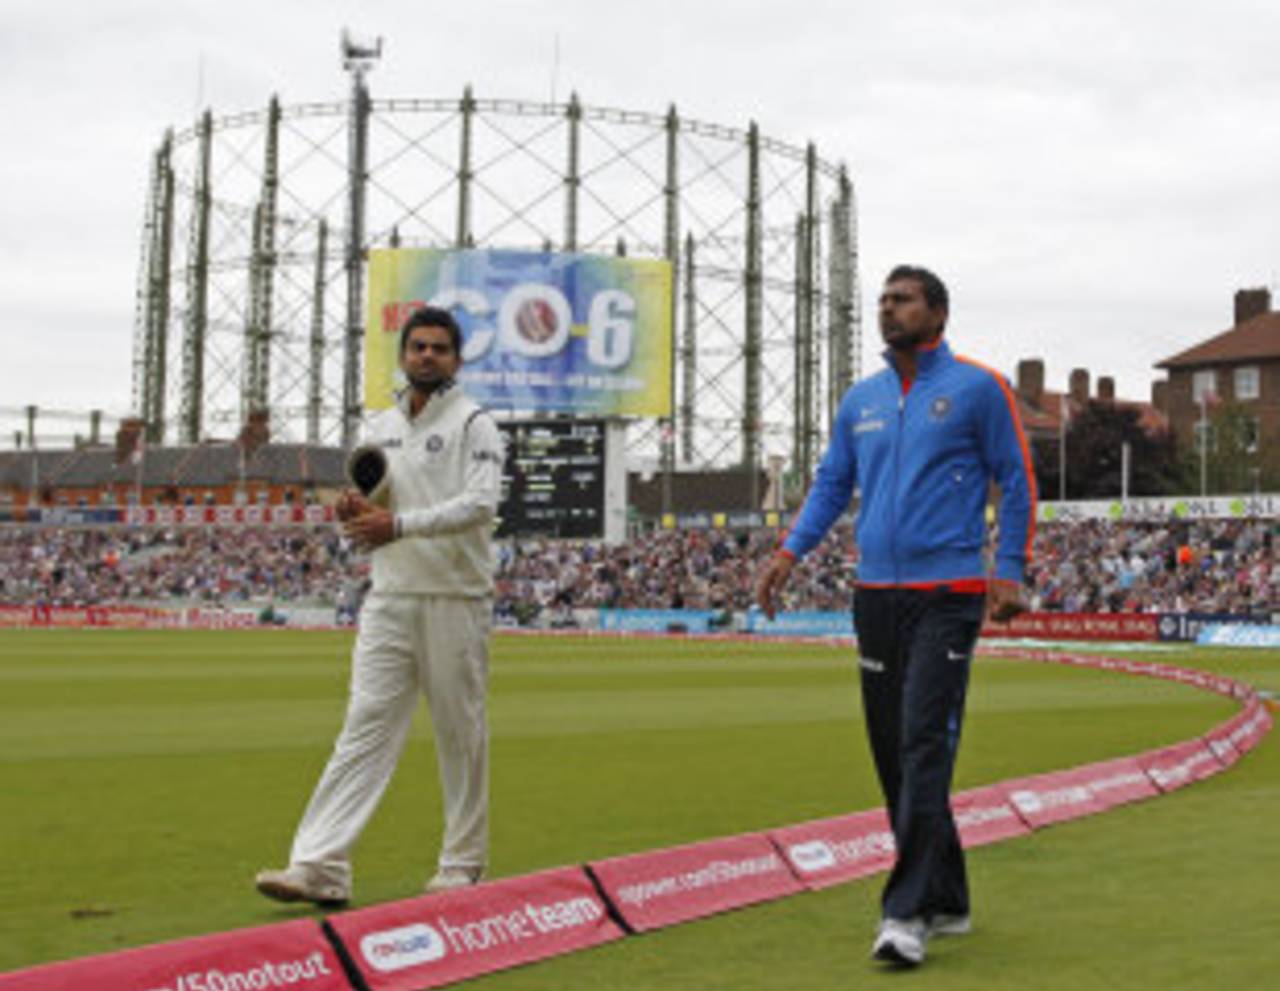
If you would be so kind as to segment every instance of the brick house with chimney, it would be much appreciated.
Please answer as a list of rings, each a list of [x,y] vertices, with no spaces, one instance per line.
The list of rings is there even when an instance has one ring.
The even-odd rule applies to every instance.
[[[1072,431],[1071,424],[1095,407],[1134,414],[1133,423],[1146,437],[1150,444],[1139,445],[1145,457],[1144,466],[1164,463],[1151,454],[1167,448],[1168,422],[1155,403],[1117,398],[1114,377],[1100,375],[1091,391],[1091,372],[1083,368],[1072,369],[1065,392],[1045,388],[1045,366],[1042,358],[1020,360],[1017,369],[1015,393],[1021,419],[1031,447],[1042,499],[1097,497],[1096,486],[1110,483],[1112,471],[1105,456],[1082,471],[1077,451],[1064,466],[1064,442]],[[1135,482],[1150,494],[1157,491],[1159,471],[1147,468]],[[1124,483],[1120,479],[1122,446],[1116,446],[1114,470],[1118,494]]]
[[[1155,364],[1168,372],[1166,412],[1180,447],[1194,451],[1197,426],[1214,404],[1221,402],[1239,405],[1251,433],[1247,446],[1256,454],[1280,449],[1280,313],[1273,311],[1270,290],[1263,288],[1236,291],[1234,299],[1234,326],[1190,348]]]
[[[1095,389],[1091,395],[1091,373],[1088,369],[1076,368],[1071,371],[1066,392],[1045,388],[1045,367],[1042,359],[1032,358],[1019,361],[1015,389],[1021,417],[1030,442],[1058,438],[1065,413],[1068,421],[1080,415],[1091,401],[1107,402],[1120,409],[1136,409],[1141,427],[1147,434],[1156,435],[1168,429],[1170,424],[1161,409],[1164,383],[1157,383],[1150,402],[1117,398],[1114,377],[1098,376]]]

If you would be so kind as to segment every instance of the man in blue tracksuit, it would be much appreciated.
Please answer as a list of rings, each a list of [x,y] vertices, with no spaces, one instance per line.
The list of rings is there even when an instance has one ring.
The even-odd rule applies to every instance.
[[[856,486],[861,496],[856,533],[860,556],[854,604],[865,720],[896,843],[897,859],[882,896],[883,919],[872,950],[875,958],[908,966],[922,962],[928,937],[969,931],[970,906],[962,851],[949,800],[971,658],[985,612],[1000,622],[1021,611],[1021,584],[1034,530],[1036,489],[1029,451],[1009,384],[999,373],[952,352],[942,337],[950,307],[945,285],[927,269],[901,265],[890,272],[878,305],[888,367],[854,385],[842,399],[826,452],[805,503],[785,542],[761,572],[756,593],[761,607],[770,617],[796,560],[812,549],[849,505]],[[987,505],[992,481],[1000,487],[999,537],[992,570],[984,560]]]

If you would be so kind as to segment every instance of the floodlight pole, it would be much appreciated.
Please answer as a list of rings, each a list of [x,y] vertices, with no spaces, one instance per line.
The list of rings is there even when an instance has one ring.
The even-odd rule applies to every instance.
[[[320,421],[322,409],[323,374],[325,343],[324,337],[326,273],[326,258],[328,235],[328,223],[322,217],[318,223],[313,288],[308,386],[307,419],[307,442],[314,445],[320,442]]]
[[[672,352],[667,383],[669,408],[663,422],[661,438],[662,498],[662,512],[664,517],[673,511],[673,477],[676,455],[676,420],[675,399],[676,365],[674,350],[678,302],[678,283],[680,267],[679,204],[679,167],[678,144],[680,122],[675,105],[671,103],[665,121],[666,141],[664,199],[664,256],[671,266],[672,283],[668,316],[672,336],[668,346]]]
[[[470,84],[464,87],[463,97],[459,105],[460,121],[459,167],[457,172],[458,192],[457,222],[455,243],[456,249],[463,250],[473,246],[473,236],[471,224],[471,185],[474,174],[472,167],[472,124],[476,109],[472,88]]]
[[[1200,461],[1200,494],[1203,499],[1207,494],[1207,459],[1208,437],[1207,406],[1206,397],[1201,396],[1199,400],[1200,416],[1197,430]]]
[[[1069,411],[1069,407],[1066,395],[1064,394],[1060,397],[1059,424],[1059,501],[1066,501],[1066,429]]]
[[[691,233],[686,235],[683,262],[684,302],[684,316],[680,360],[680,369],[682,380],[680,423],[683,460],[688,463],[694,459],[694,419],[697,361],[697,324],[696,243]]]
[[[38,504],[39,498],[39,476],[38,453],[36,449],[36,420],[39,407],[30,404],[26,408],[27,424],[27,446],[31,454],[31,469],[29,506]]]
[[[345,29],[340,40],[344,69],[350,74],[352,86],[348,133],[348,210],[345,255],[347,293],[342,422],[342,445],[348,449],[353,446],[363,413],[360,367],[363,339],[362,313],[368,126],[370,103],[365,77],[381,57],[382,41],[379,37],[374,44],[357,43]]]
[[[572,253],[577,251],[579,190],[581,185],[580,162],[580,124],[582,116],[582,109],[576,92],[571,94],[565,113],[568,124],[567,172],[564,180],[565,190],[565,214],[564,251]]]
[[[760,140],[758,126],[752,121],[747,134],[748,161],[745,260],[743,280],[745,301],[743,361],[744,369],[742,432],[742,466],[754,476],[759,463],[761,414],[761,366],[762,344],[763,268],[760,161]],[[799,453],[792,451],[793,464]]]
[[[184,319],[184,333],[181,370],[182,375],[179,438],[182,443],[194,445],[201,441],[204,395],[204,369],[208,320],[212,154],[213,121],[211,111],[205,110],[198,124],[198,159],[195,188],[193,192],[186,275],[187,308]]]

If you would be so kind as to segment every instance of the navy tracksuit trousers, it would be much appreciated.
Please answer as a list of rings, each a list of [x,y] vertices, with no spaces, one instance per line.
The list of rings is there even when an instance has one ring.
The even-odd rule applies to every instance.
[[[885,918],[907,919],[942,914],[966,915],[970,909],[964,858],[950,805],[950,791],[959,740],[972,654],[981,626],[986,597],[941,589],[859,588],[855,594],[855,625],[858,636],[863,706],[872,751],[895,837],[897,859],[881,898]]]

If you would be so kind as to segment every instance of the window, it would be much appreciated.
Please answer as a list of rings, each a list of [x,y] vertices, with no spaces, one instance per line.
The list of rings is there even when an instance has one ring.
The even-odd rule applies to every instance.
[[[1192,382],[1192,395],[1193,401],[1198,403],[1207,398],[1215,395],[1217,390],[1216,385],[1216,372],[1212,369],[1194,371]]]
[[[1256,454],[1258,450],[1261,432],[1261,425],[1258,417],[1248,417],[1243,420],[1242,427],[1242,445],[1247,454]]]
[[[1216,450],[1215,438],[1213,424],[1207,420],[1199,420],[1194,423],[1194,429],[1196,440],[1196,452],[1202,452]]]
[[[1260,372],[1258,366],[1245,366],[1234,369],[1234,391],[1235,399],[1239,401],[1254,400],[1260,398]]]

